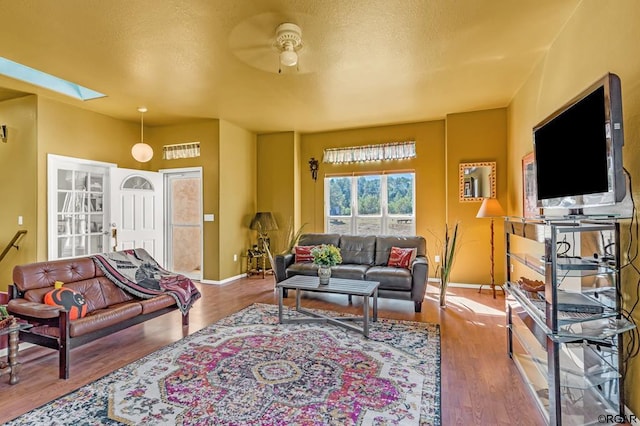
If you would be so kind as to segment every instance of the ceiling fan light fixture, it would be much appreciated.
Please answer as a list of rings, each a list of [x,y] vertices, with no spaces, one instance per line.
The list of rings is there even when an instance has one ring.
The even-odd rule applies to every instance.
[[[291,23],[282,23],[276,29],[276,46],[280,52],[279,57],[281,65],[289,67],[297,66],[298,61],[298,56],[297,51],[302,48],[302,31],[298,25]]]
[[[143,114],[148,111],[146,107],[139,107],[138,110],[141,114],[141,141],[135,144],[134,145],[131,150],[131,153],[134,159],[142,163],[147,162],[151,160],[153,156],[153,151],[152,147],[144,142],[144,137]]]
[[[296,65],[298,61],[298,56],[296,52],[292,50],[285,50],[280,53],[279,58],[280,56],[280,63],[285,66],[291,67]]]

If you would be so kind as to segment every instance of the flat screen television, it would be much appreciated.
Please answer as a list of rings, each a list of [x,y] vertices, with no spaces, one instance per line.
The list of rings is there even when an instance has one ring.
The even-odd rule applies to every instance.
[[[623,200],[626,193],[625,179],[622,161],[623,131],[620,77],[614,74],[607,74],[561,108],[533,128],[533,134],[537,195],[537,206],[546,209],[570,209],[569,214],[582,214],[582,207],[595,207],[612,205]]]

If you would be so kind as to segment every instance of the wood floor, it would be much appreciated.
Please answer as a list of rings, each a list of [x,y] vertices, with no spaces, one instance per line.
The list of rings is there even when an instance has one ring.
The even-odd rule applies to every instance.
[[[506,352],[504,301],[502,293],[494,301],[488,289],[479,294],[475,289],[449,288],[447,309],[438,308],[436,287],[429,287],[421,314],[414,313],[413,302],[379,299],[379,317],[437,323],[441,325],[441,404],[443,425],[542,425],[544,422],[516,369]],[[272,277],[263,278],[255,276],[223,285],[198,285],[204,295],[191,310],[189,330],[182,329],[179,312],[174,312],[90,343],[71,352],[71,378],[67,380],[58,379],[58,353],[45,348],[33,347],[22,350],[19,356],[23,364],[19,383],[12,386],[8,384],[8,376],[0,377],[0,424],[73,390],[216,321],[253,303],[277,303]],[[349,305],[345,296],[317,294],[308,296],[303,303],[307,306],[357,313],[361,312],[361,301],[354,297],[353,305]],[[291,304],[294,298],[290,296],[285,303]]]

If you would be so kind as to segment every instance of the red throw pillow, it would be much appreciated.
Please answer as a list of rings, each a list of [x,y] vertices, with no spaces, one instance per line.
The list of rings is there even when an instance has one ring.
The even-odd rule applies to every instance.
[[[316,246],[295,246],[295,263],[309,263],[313,262],[313,257],[311,254],[311,250]]]
[[[82,294],[70,288],[62,287],[50,291],[44,295],[44,303],[53,306],[58,306],[69,312],[69,319],[73,320],[84,317],[87,313],[87,307],[86,302]]]
[[[388,264],[387,266],[406,268],[409,268],[416,256],[417,252],[417,248],[406,248],[392,247],[389,257]]]

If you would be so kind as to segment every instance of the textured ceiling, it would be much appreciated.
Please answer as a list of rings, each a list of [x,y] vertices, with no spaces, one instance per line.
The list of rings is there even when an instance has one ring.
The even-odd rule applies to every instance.
[[[193,0],[0,0],[3,21],[0,27],[0,55],[109,95],[105,98],[82,103],[8,78],[0,77],[0,99],[16,96],[14,90],[46,96],[120,119],[138,121],[137,106],[147,106],[146,123],[152,125],[169,124],[197,118],[220,118],[257,132],[293,131],[306,132],[437,119],[451,113],[506,106],[579,4],[578,0]],[[286,69],[279,74],[277,52],[273,46],[277,24],[290,21],[302,27],[304,47],[300,52],[299,71]]]

